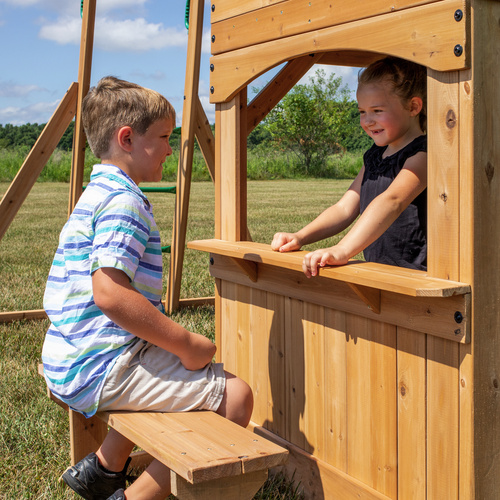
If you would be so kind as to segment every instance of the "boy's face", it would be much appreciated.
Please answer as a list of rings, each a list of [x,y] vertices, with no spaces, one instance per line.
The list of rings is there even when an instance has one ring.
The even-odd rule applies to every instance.
[[[144,135],[134,134],[134,171],[133,180],[138,184],[141,182],[158,182],[162,179],[163,164],[168,156],[172,155],[172,149],[169,143],[169,139],[172,133],[174,124],[172,119],[162,119],[153,123],[148,129]]]

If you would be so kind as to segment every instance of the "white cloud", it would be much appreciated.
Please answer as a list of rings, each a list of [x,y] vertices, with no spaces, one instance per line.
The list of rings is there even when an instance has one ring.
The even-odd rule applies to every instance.
[[[17,107],[11,106],[0,109],[0,123],[10,123],[14,125],[21,125],[29,122],[32,123],[46,123],[55,110],[60,101],[58,100],[51,102],[41,102],[24,107]]]
[[[112,51],[116,51],[123,50],[141,52],[153,49],[161,49],[171,47],[183,47],[187,42],[187,35],[186,30],[178,30],[174,28],[165,28],[162,23],[153,24],[147,22],[144,18],[132,19],[134,20],[116,21],[105,19],[96,20],[95,41],[96,45],[105,50]]]
[[[0,82],[0,97],[14,98],[23,97],[33,92],[45,90],[35,85],[23,85],[17,84],[10,82]]]
[[[342,81],[343,85],[347,85],[350,90],[355,92],[357,87],[357,75],[359,70],[360,69],[356,67],[342,66],[322,65],[318,64],[312,67],[302,78],[298,83],[305,84],[310,83],[310,78],[315,75],[316,71],[320,69],[324,70],[327,77],[331,74],[334,73],[336,77],[342,77]]]
[[[54,41],[62,45],[71,44],[80,44],[81,32],[81,21],[79,18],[63,17],[52,23],[46,24],[42,26],[39,32],[39,37],[43,39]]]
[[[131,19],[119,21],[104,17],[96,19],[94,42],[95,47],[108,51],[125,51],[141,52],[153,49],[161,49],[171,47],[184,47],[187,42],[187,30],[178,30],[174,28],[165,28],[162,23],[149,23],[143,18]],[[61,17],[55,22],[46,24],[40,29],[39,36],[43,39],[52,40],[62,45],[69,44],[79,44],[81,35],[81,22],[80,18]]]

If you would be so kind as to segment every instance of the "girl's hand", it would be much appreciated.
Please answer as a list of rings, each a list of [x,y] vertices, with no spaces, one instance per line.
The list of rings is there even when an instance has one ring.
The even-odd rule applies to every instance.
[[[350,256],[339,244],[326,249],[320,249],[306,254],[303,260],[302,267],[305,275],[309,278],[318,274],[318,266],[323,267],[327,265],[345,265],[349,260]]]
[[[189,370],[196,370],[204,368],[207,364],[211,362],[216,351],[216,347],[214,343],[207,338],[200,334],[192,333],[191,331],[189,338],[189,345],[186,347],[185,354],[179,357],[184,367]]]
[[[301,249],[301,244],[295,233],[286,233],[280,232],[275,234],[271,243],[272,250],[282,252],[287,252]]]

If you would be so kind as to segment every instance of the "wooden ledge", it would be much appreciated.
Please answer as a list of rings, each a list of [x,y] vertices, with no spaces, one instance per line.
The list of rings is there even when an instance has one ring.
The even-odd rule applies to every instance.
[[[357,288],[359,297],[365,296],[366,300],[373,301],[366,292],[366,287],[416,297],[449,297],[455,295],[463,295],[471,292],[470,285],[448,280],[429,277],[426,272],[379,264],[352,260],[347,265],[321,268],[319,272],[320,276],[343,282]],[[271,250],[271,245],[247,241],[233,242],[214,239],[193,241],[188,243],[188,248],[199,250],[230,257],[242,268],[241,262],[255,263],[256,268],[252,275],[253,280],[258,280],[258,264],[262,263],[302,273],[302,260],[307,251],[301,251],[286,253],[279,253]]]

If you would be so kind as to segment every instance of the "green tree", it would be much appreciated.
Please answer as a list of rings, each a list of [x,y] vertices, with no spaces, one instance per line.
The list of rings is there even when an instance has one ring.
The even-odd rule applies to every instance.
[[[341,142],[356,125],[353,121],[351,114],[352,100],[347,86],[342,86],[342,78],[332,74],[327,77],[324,70],[318,69],[308,84],[297,84],[290,91],[267,116],[263,124],[266,129],[281,149],[291,151],[296,154],[306,174],[313,175],[320,175],[329,155],[345,151]]]

